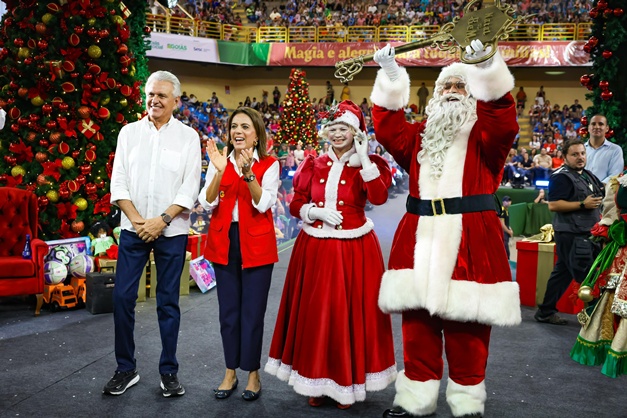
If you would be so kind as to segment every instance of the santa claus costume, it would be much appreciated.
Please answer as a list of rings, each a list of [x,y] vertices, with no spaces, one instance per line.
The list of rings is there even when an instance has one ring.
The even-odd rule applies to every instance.
[[[496,211],[496,202],[490,200],[499,186],[505,161],[518,130],[515,103],[510,93],[515,81],[498,52],[487,64],[478,66],[456,63],[442,69],[427,111],[429,116],[426,122],[413,124],[406,122],[404,111],[410,95],[410,81],[406,70],[397,66],[398,76],[391,80],[383,65],[377,76],[371,97],[374,106],[372,114],[377,139],[402,167],[410,174],[408,208],[395,234],[388,269],[383,278],[378,304],[384,312],[402,312],[405,370],[400,372],[396,384],[395,407],[383,416],[425,416],[435,413],[439,388],[443,373],[443,344],[449,367],[449,377],[446,392],[447,401],[455,417],[483,414],[486,396],[485,375],[491,326],[511,326],[521,322],[518,285],[513,281],[502,241],[502,230]],[[461,81],[460,86],[468,92],[468,111],[452,118],[437,117],[451,112],[452,104],[441,102],[444,86],[453,76]]]
[[[294,197],[289,207],[292,215],[303,220],[303,229],[297,237],[289,265],[269,356],[265,371],[292,385],[297,393],[311,397],[329,397],[342,405],[349,405],[365,399],[367,391],[382,390],[395,380],[397,375],[390,316],[382,312],[376,304],[384,266],[382,254],[372,221],[365,216],[364,208],[367,200],[376,205],[386,203],[387,190],[391,183],[391,174],[387,162],[378,156],[367,156],[366,147],[364,154],[372,162],[362,168],[353,140],[353,146],[338,158],[334,150],[318,158],[306,157],[294,177]],[[362,131],[366,130],[363,115],[355,104],[346,100],[331,111],[326,127],[340,122]],[[336,226],[311,217],[312,208],[328,208],[340,212],[344,219]]]

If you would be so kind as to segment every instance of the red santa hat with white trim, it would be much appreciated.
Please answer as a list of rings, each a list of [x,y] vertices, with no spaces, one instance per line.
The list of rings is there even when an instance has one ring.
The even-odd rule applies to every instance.
[[[324,112],[319,115],[322,117],[321,124],[324,127],[328,127],[337,123],[344,123],[355,128],[358,131],[367,131],[365,120],[362,111],[356,104],[349,100],[344,100],[336,106],[331,108],[328,112]]]

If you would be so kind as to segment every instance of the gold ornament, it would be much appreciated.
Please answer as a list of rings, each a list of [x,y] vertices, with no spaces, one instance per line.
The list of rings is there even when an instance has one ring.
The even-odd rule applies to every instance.
[[[126,98],[121,98],[123,99],[119,100],[119,104],[123,107],[126,107],[128,104],[128,102]]]
[[[96,59],[102,56],[102,52],[101,48],[96,45],[91,45],[88,49],[88,55],[92,58]]]
[[[62,163],[62,167],[67,170],[68,170],[74,167],[75,166],[75,162],[73,158],[68,156],[67,156],[63,158]]]
[[[96,19],[94,18],[89,18],[91,19],[87,19],[89,20],[87,21],[90,26],[94,26],[96,23]]]
[[[87,209],[88,205],[88,204],[87,200],[81,197],[78,197],[73,203],[78,207],[76,208],[80,211],[83,211]]]
[[[14,177],[16,177],[20,175],[23,176],[26,174],[26,170],[21,166],[19,165],[15,165],[11,170],[11,175]]]
[[[23,59],[30,57],[31,51],[29,48],[25,47],[20,47],[18,51],[18,58]]]
[[[100,100],[100,105],[103,106],[107,105],[110,101],[110,97],[108,96],[104,97]]]
[[[44,104],[44,100],[39,96],[36,96],[31,99],[31,104],[34,106],[39,107],[43,105]]]
[[[111,20],[116,24],[122,25],[124,24],[124,20],[121,16],[117,15],[113,15],[112,17],[111,15]]]
[[[54,203],[58,202],[59,197],[59,193],[55,190],[49,190],[46,194],[46,196],[50,202]]]
[[[53,15],[49,13],[45,13],[42,17],[42,22],[47,25],[52,21],[54,17]]]
[[[578,298],[587,303],[592,301],[594,299],[592,294],[592,290],[593,289],[588,286],[581,286],[578,292]]]

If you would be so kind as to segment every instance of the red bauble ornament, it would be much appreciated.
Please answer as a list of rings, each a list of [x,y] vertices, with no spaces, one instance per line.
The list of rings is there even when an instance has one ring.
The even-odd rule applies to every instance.
[[[21,110],[20,109],[16,107],[12,107],[9,111],[8,113],[11,119],[17,119],[19,118],[21,114]]]
[[[44,139],[42,139],[39,141],[39,145],[44,148],[47,148],[49,145],[49,141]]]
[[[33,63],[33,59],[29,57],[24,59],[24,64],[28,66],[29,66]]]
[[[582,116],[580,120],[581,125],[586,126],[588,125],[588,121],[587,116]]]
[[[105,38],[109,36],[110,34],[109,30],[105,28],[105,29],[100,30],[98,34],[100,38]]]
[[[129,64],[130,66],[131,61],[130,57],[126,56],[128,55],[122,55],[119,60],[120,64],[124,67],[127,67]]]
[[[69,104],[64,102],[59,105],[59,109],[64,112],[67,112],[69,108]]]
[[[609,50],[604,50],[602,53],[603,58],[608,59],[609,59],[613,56],[613,52]]]
[[[13,42],[16,47],[20,48],[24,46],[24,40],[20,38],[15,38]]]
[[[50,104],[47,103],[42,106],[42,112],[44,115],[48,115],[52,112],[53,108],[51,104]]]
[[[80,171],[83,175],[87,175],[91,173],[92,167],[91,169],[91,165],[87,164],[85,164],[80,166]]]
[[[120,44],[116,52],[119,54],[123,55],[128,53],[128,46],[125,44]]]
[[[606,131],[605,138],[607,138],[608,139],[614,136],[614,131],[613,129],[609,129],[607,133]]]
[[[48,48],[48,43],[47,41],[42,39],[37,42],[37,47],[42,50],[44,50]]]
[[[78,113],[80,117],[84,119],[89,118],[90,114],[90,109],[86,106],[82,106],[78,108]]]
[[[592,8],[591,10],[590,8],[589,14],[591,18],[595,19],[597,18],[599,14],[599,10],[596,8]]]
[[[6,174],[0,174],[0,182],[4,183],[5,182],[7,181],[8,177],[8,175]]]
[[[61,199],[67,200],[70,196],[70,191],[64,188],[62,189],[60,188],[58,192]]]
[[[593,47],[588,43],[585,43],[582,48],[586,53],[590,54],[592,51]]]
[[[104,188],[105,184],[104,180],[103,180],[99,178],[95,181],[96,186],[101,189]]]
[[[11,128],[12,132],[17,133],[19,132],[20,126],[16,123],[15,123],[11,125]]]
[[[80,184],[82,185],[86,183],[86,179],[85,175],[81,174],[80,174],[76,177],[76,181]]]
[[[143,33],[150,34],[152,30],[149,26],[144,26],[143,31],[145,32]]]
[[[69,44],[75,47],[80,43],[80,37],[76,34],[74,33],[70,35],[68,39]]]
[[[71,158],[77,159],[80,155],[81,150],[80,152],[80,150],[77,150],[73,151],[71,155],[73,157]]]
[[[25,126],[27,125],[29,121],[28,118],[24,117],[20,117],[18,120],[18,124],[21,126]]]
[[[609,88],[609,82],[606,80],[601,80],[599,83],[599,88],[600,88],[605,91],[606,90]]]
[[[37,177],[36,182],[39,186],[41,186],[49,183],[45,175],[41,174],[40,173]]]
[[[96,37],[98,34],[98,30],[92,27],[87,30],[87,35],[91,37]]]
[[[40,119],[40,115],[35,113],[33,113],[29,115],[29,120],[32,122],[36,122]]]
[[[607,101],[611,99],[612,99],[613,95],[612,91],[606,90],[602,92],[600,96],[601,96],[602,100]]]
[[[62,142],[58,144],[58,151],[62,154],[68,154],[70,150],[70,148],[68,144],[64,142]]]
[[[76,221],[76,220],[71,223],[71,228],[73,232],[79,233],[84,230],[85,226],[84,222],[82,221]]]
[[[608,6],[608,4],[606,0],[599,0],[597,4],[597,8],[601,11],[605,10]]]
[[[37,161],[40,163],[45,162],[48,160],[48,156],[46,153],[42,152],[37,152],[35,156],[36,161]]]
[[[23,98],[27,96],[28,94],[28,88],[24,87],[20,87],[17,92],[18,96],[22,97]]]
[[[104,120],[108,119],[110,116],[110,112],[107,108],[103,107],[101,107],[98,111],[97,113],[99,118],[103,119]]]
[[[84,27],[82,26],[75,26],[74,28],[74,32],[80,35],[81,34],[83,33],[84,29]]]
[[[599,39],[597,37],[593,36],[591,36],[588,41],[589,44],[593,47],[597,46],[599,42]]]
[[[79,77],[80,74],[77,72],[72,72],[71,74],[70,72],[70,77],[74,79]]]
[[[88,72],[89,73],[85,73],[83,77],[85,81],[90,82],[93,80],[93,74],[92,74]]]
[[[50,142],[54,144],[57,144],[61,142],[61,133],[57,131],[50,133],[49,138]]]
[[[45,196],[39,196],[38,199],[38,203],[39,207],[44,207],[48,205],[49,203],[49,199]]]
[[[621,8],[615,8],[613,12],[615,17],[620,17],[624,14],[624,10]]]
[[[77,181],[73,180],[69,180],[67,184],[67,186],[70,192],[74,193],[77,192],[80,187],[80,186]]]
[[[124,67],[120,69],[120,71],[123,75],[127,75],[129,72],[129,71],[128,67]]]
[[[587,127],[581,126],[577,131],[578,135],[582,137],[584,137],[588,135],[588,132]]]
[[[94,94],[98,94],[103,90],[99,87],[95,86],[91,88],[92,93]]]
[[[90,162],[92,162],[96,160],[96,154],[94,150],[87,150],[85,153],[85,159]]]
[[[88,183],[84,186],[86,194],[93,194],[97,193],[97,186],[93,183]]]
[[[613,10],[609,8],[603,11],[603,14],[605,18],[609,18],[609,17],[613,16]]]

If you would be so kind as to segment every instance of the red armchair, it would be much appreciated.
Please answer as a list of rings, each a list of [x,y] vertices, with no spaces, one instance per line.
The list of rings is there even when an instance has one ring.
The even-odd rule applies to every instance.
[[[38,208],[37,197],[34,193],[24,190],[11,187],[0,187],[0,296],[37,295],[37,304],[34,315],[39,315],[43,300],[44,280],[44,258],[48,251],[48,245],[38,238]],[[30,234],[31,238],[32,259],[23,259],[22,254],[25,244],[26,234]]]

